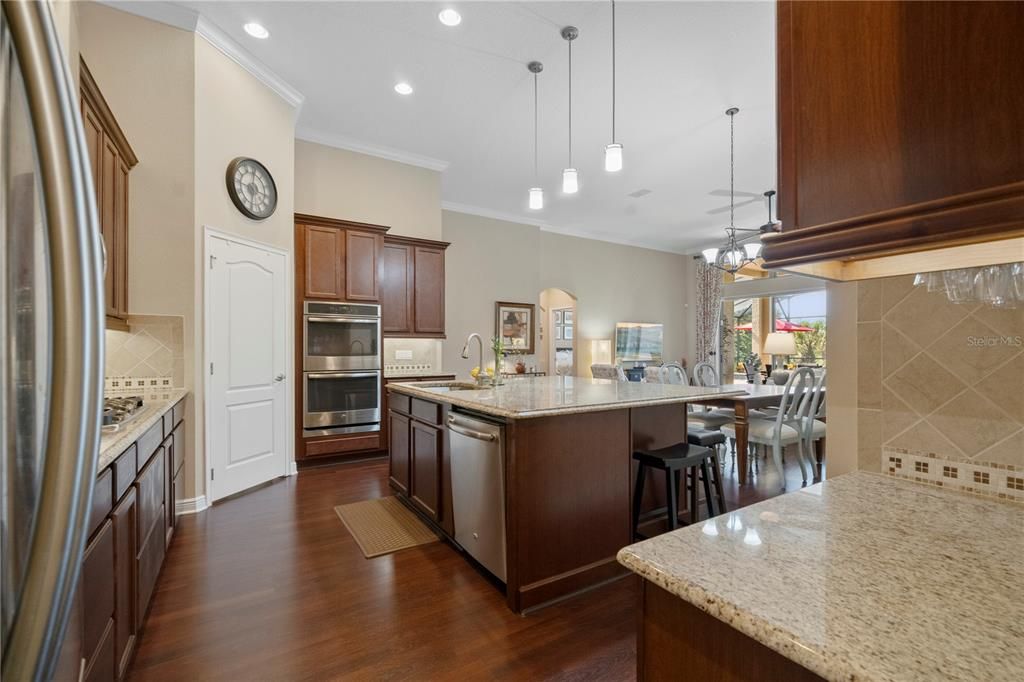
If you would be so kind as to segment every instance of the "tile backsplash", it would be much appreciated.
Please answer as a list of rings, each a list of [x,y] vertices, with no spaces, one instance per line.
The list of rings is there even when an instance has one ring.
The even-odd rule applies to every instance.
[[[106,343],[105,386],[107,390],[119,390],[139,388],[184,387],[184,339],[183,318],[178,316],[134,315],[128,318],[129,332],[110,330],[106,331]]]
[[[418,373],[423,374],[438,373],[442,371],[441,353],[442,341],[438,339],[392,338],[383,338],[383,361],[385,373],[394,374],[398,373],[411,374]]]
[[[964,488],[964,477],[943,474],[965,468],[957,463],[970,463],[970,484],[975,486],[974,473],[978,474],[977,490],[986,493],[1008,480],[1006,471],[1024,471],[1024,310],[997,309],[983,304],[953,304],[941,293],[913,286],[913,276],[862,282],[858,286],[858,436],[861,468],[873,469]],[[890,459],[903,455],[903,466],[893,467]],[[1017,492],[1014,487],[994,494]]]

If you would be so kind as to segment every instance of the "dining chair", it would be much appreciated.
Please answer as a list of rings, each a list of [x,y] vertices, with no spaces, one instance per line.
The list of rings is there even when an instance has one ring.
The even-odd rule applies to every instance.
[[[662,383],[677,385],[688,385],[689,381],[686,370],[680,363],[669,362],[664,364],[661,368]]]
[[[626,382],[627,378],[622,368],[616,365],[606,364],[593,364],[591,367],[592,376],[596,379],[609,379],[622,382]]]
[[[815,443],[826,436],[826,425],[823,420],[826,415],[826,397],[825,393],[826,371],[822,370],[816,379],[810,403],[806,415],[803,419],[803,438],[807,454],[812,463],[814,462],[813,454],[815,450]]]
[[[803,482],[807,482],[804,445],[807,422],[805,421],[810,413],[816,379],[812,370],[808,368],[801,368],[793,372],[785,387],[777,414],[772,418],[751,418],[748,423],[748,442],[758,445],[771,446],[774,462],[782,480],[782,489],[785,490],[786,485],[782,454],[784,446],[796,444],[799,464]],[[735,439],[735,423],[722,425],[721,431],[729,437]]]
[[[665,383],[663,380],[663,366],[647,366],[644,370],[644,381],[647,383]]]

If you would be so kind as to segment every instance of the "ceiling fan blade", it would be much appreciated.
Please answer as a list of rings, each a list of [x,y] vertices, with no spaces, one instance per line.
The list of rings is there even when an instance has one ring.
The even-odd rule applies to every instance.
[[[763,198],[763,194],[743,191],[736,191],[735,194],[737,196],[750,197],[759,199]],[[709,192],[709,196],[718,196],[729,197],[731,192],[727,189],[717,189]]]
[[[734,203],[736,208],[754,203],[760,200],[761,196],[755,197]],[[730,210],[730,206],[723,206],[707,211],[707,214],[714,215],[727,212]]]

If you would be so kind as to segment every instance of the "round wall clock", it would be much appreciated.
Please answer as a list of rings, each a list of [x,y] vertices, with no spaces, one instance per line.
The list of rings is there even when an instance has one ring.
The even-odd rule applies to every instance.
[[[269,171],[258,161],[245,157],[237,157],[228,164],[226,175],[226,183],[229,196],[236,207],[243,215],[255,220],[262,220],[271,216],[275,211],[278,197],[275,183]]]

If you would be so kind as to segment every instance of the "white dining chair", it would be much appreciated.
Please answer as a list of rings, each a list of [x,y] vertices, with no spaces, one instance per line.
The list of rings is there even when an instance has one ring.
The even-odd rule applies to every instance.
[[[627,378],[622,368],[616,365],[606,364],[593,364],[591,367],[592,376],[596,379],[609,379],[622,382],[626,382]]]
[[[803,482],[807,483],[807,472],[804,447],[806,427],[806,419],[809,415],[816,381],[813,371],[808,368],[802,368],[794,371],[786,385],[782,396],[777,414],[772,418],[753,418],[748,421],[748,442],[756,445],[771,446],[773,458],[782,480],[782,490],[786,487],[785,473],[782,456],[783,448],[788,445],[797,445],[798,460],[802,476]],[[733,440],[736,436],[734,422],[722,426],[721,431]]]
[[[693,407],[689,417],[696,425],[706,429],[717,430],[723,425],[735,420],[735,411],[730,408],[722,408],[714,409],[698,405]],[[714,387],[719,385],[718,374],[714,366],[707,362],[699,362],[693,368],[693,385],[700,387]]]
[[[644,370],[644,381],[647,383],[665,383],[663,380],[663,367],[659,366],[647,366]]]
[[[803,437],[807,455],[813,464],[813,455],[815,447],[815,443],[826,436],[826,425],[823,419],[826,414],[826,398],[825,391],[826,373],[823,369],[816,379],[810,403],[806,414],[803,419]]]
[[[688,385],[689,383],[686,370],[681,364],[672,362],[673,363],[665,363],[661,368],[662,383],[677,385]]]

